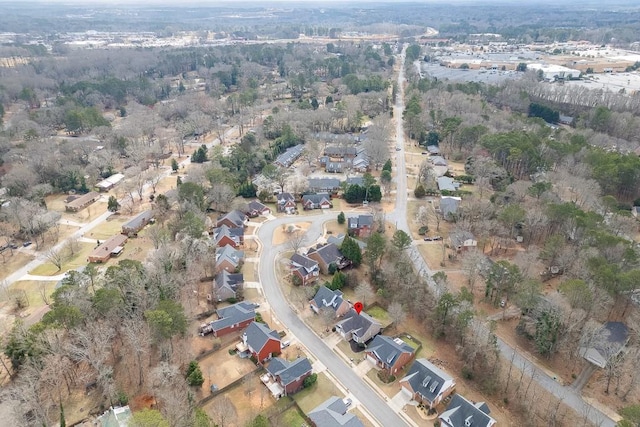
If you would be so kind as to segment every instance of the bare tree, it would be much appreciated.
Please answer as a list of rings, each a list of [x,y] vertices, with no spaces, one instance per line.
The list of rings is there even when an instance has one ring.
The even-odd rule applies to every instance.
[[[48,260],[60,271],[64,262],[65,262],[66,256],[64,249],[60,249],[50,248],[45,255]]]
[[[370,301],[375,295],[375,294],[370,284],[366,282],[362,282],[356,286],[355,291],[355,295],[358,300],[365,306],[367,305],[367,301]]]
[[[364,148],[369,158],[375,166],[376,171],[389,157],[389,142],[391,131],[390,123],[387,117],[378,116],[374,119],[373,124],[369,127],[367,139],[364,142]]]
[[[212,417],[214,422],[221,427],[229,426],[235,423],[237,419],[237,413],[236,409],[231,401],[228,397],[223,395],[215,399],[212,405],[212,409],[213,415]]]
[[[406,318],[406,311],[399,302],[393,301],[388,307],[387,311],[391,320],[393,321],[396,330],[400,329],[400,325]]]
[[[290,249],[297,253],[304,243],[306,235],[305,231],[301,229],[295,228],[295,226],[288,226],[290,227],[285,229],[287,236],[287,243]]]
[[[486,260],[486,256],[477,250],[472,250],[465,253],[462,259],[462,268],[467,276],[467,283],[471,292],[474,293],[475,285],[480,274],[481,269],[483,264]]]

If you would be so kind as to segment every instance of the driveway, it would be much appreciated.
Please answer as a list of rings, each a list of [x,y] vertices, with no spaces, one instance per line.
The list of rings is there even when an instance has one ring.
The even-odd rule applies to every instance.
[[[411,396],[407,393],[401,390],[390,400],[388,405],[398,412],[403,411],[404,407],[411,401]]]

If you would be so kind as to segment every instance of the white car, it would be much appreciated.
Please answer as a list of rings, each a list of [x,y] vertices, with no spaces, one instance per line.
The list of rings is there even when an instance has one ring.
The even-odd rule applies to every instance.
[[[345,406],[349,407],[352,403],[352,399],[348,398],[344,398],[346,399],[343,399],[343,401],[345,405]]]

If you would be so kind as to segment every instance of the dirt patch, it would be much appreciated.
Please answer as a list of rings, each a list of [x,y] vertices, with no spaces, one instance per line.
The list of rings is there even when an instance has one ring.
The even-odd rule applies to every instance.
[[[224,347],[212,354],[200,360],[199,364],[203,374],[205,381],[201,388],[203,393],[207,394],[212,384],[216,385],[218,388],[222,388],[245,375],[255,369],[255,365],[248,359],[242,359],[236,354],[230,355],[228,350],[235,350],[236,341]]]
[[[144,395],[139,395],[135,396],[130,400],[128,404],[132,412],[140,411],[140,410],[153,408],[156,404],[156,400],[153,396],[146,394],[142,394]]]
[[[282,227],[275,230],[273,235],[272,242],[273,245],[279,245],[287,242],[291,235],[290,230],[299,230],[303,233],[307,231],[311,224],[310,222],[299,222],[294,224],[284,225]]]
[[[8,253],[2,258],[0,258],[1,262],[0,263],[0,279],[5,279],[9,275],[34,259],[34,257],[32,254],[26,253],[16,250],[14,250],[12,255],[10,251],[5,251]]]

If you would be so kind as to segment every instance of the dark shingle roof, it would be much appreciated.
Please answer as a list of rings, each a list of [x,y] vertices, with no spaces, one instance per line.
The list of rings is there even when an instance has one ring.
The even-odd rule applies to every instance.
[[[237,266],[244,257],[244,253],[241,251],[236,250],[236,249],[229,245],[227,245],[220,249],[216,253],[216,266],[220,265],[224,260],[227,260],[234,265]]]
[[[330,190],[335,190],[340,188],[340,180],[335,178],[308,178],[308,185],[311,190],[321,191]]]
[[[348,220],[348,228],[352,229],[359,228],[364,226],[368,226],[370,227],[373,223],[373,215],[368,215],[364,214],[366,215],[359,215],[356,217],[349,217]]]
[[[342,292],[338,290],[333,291],[329,289],[325,286],[320,286],[313,300],[318,308],[329,307],[336,311],[344,301]]]
[[[121,227],[124,229],[137,229],[141,228],[144,224],[148,223],[153,217],[153,210],[146,210],[127,222]]]
[[[310,271],[318,267],[318,263],[314,260],[307,257],[296,253],[291,256],[291,262],[296,265],[298,265],[304,268],[305,270]]]
[[[218,243],[222,238],[226,236],[230,238],[235,241],[239,241],[239,238],[244,235],[244,228],[240,227],[229,227],[223,223],[221,226],[213,229],[214,240]]]
[[[289,201],[295,201],[295,200],[294,196],[289,193],[285,192],[281,193],[278,193],[276,197],[278,204],[283,204]]]
[[[355,333],[359,336],[364,336],[366,331],[367,331],[375,324],[381,327],[380,323],[364,312],[362,312],[359,314],[352,308],[345,315],[345,319],[338,323],[342,329],[345,333],[350,332]]]
[[[469,421],[469,425],[473,427],[489,427],[496,423],[488,414],[490,413],[489,408],[482,402],[475,403],[475,405],[459,394],[455,394],[452,398],[445,411],[441,414],[439,418],[448,425],[454,427],[467,427],[465,421]]]
[[[246,215],[242,212],[238,210],[234,210],[224,215],[218,219],[217,224],[220,224],[221,221],[227,219],[231,221],[232,223],[238,227],[243,227],[246,220]]]
[[[243,283],[243,274],[240,273],[236,274],[232,273],[228,273],[226,270],[222,270],[222,272],[218,273],[215,278],[215,286],[217,290],[227,289],[235,293],[237,288],[237,285]]]
[[[280,337],[277,332],[277,331],[269,329],[268,325],[258,322],[252,322],[244,333],[246,337],[246,343],[253,349],[257,352],[260,351],[269,340],[270,339],[276,339],[279,343]]]
[[[377,358],[388,365],[392,367],[401,354],[406,353],[413,354],[413,348],[398,338],[399,342],[395,339],[387,336],[377,335],[367,347],[366,351],[374,353]]]
[[[324,201],[331,203],[331,199],[328,193],[318,193],[316,194],[311,194],[303,195],[303,203],[306,203],[308,201],[312,202],[315,205],[319,205]]]
[[[283,386],[285,386],[295,381],[308,372],[312,370],[311,364],[307,358],[298,358],[291,362],[281,358],[275,358],[270,362],[268,367],[266,368],[269,373],[274,376],[280,376],[280,381]]]
[[[248,203],[248,207],[249,211],[256,211],[261,212],[268,208],[265,205],[258,201],[254,200],[252,200],[252,201]]]
[[[230,306],[219,309],[216,312],[219,318],[218,320],[211,322],[212,330],[219,330],[232,325],[255,318],[255,304],[245,302],[241,302]]]
[[[340,261],[344,257],[337,246],[334,244],[330,243],[310,250],[307,255],[315,252],[324,260],[326,264],[336,263]]]
[[[453,381],[452,377],[425,359],[421,358],[416,360],[409,369],[408,374],[400,381],[408,381],[411,386],[413,391],[425,397],[428,401],[433,402],[436,397],[441,392],[443,384],[447,381]]]
[[[308,417],[314,422],[317,427],[364,427],[361,421],[353,414],[347,412],[347,407],[342,399],[333,396],[309,412]]]

